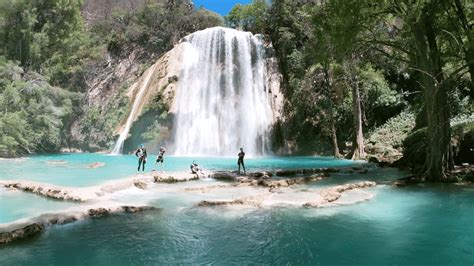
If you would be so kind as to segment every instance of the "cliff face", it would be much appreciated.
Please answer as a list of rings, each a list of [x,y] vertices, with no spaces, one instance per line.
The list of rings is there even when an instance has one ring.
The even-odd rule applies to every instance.
[[[146,54],[142,49],[132,49],[126,58],[115,58],[106,52],[103,59],[88,66],[88,74],[85,79],[89,88],[86,93],[84,100],[84,113],[71,125],[71,136],[70,143],[75,147],[85,150],[97,151],[106,149],[113,144],[115,137],[113,133],[117,124],[121,121],[128,111],[129,105],[129,101],[125,95],[126,90],[140,77],[145,68]]]

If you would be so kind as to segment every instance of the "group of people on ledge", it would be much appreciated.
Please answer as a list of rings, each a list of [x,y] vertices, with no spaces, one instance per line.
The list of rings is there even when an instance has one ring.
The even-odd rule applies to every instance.
[[[148,157],[146,149],[142,143],[135,152],[135,156],[138,158],[138,167],[137,171],[139,172],[141,167],[143,172],[145,171],[145,165],[147,161],[147,157]],[[166,152],[166,148],[162,147],[161,146],[155,162],[156,164],[160,164],[160,165],[163,170],[164,154]]]
[[[146,149],[142,143],[135,152],[135,155],[138,159],[138,167],[137,171],[140,172],[140,167],[144,173],[145,169],[145,165],[147,161],[147,153]],[[240,152],[238,154],[238,159],[237,163],[238,167],[238,173],[240,174],[241,170],[241,166],[243,169],[244,174],[246,174],[246,171],[244,163],[245,151],[244,153],[243,148],[240,148]],[[163,164],[164,162],[164,155],[166,151],[166,147],[160,147],[155,163],[160,165],[162,170],[164,170]],[[194,160],[190,166],[190,169],[192,174],[197,174],[202,171],[202,167],[200,167]]]

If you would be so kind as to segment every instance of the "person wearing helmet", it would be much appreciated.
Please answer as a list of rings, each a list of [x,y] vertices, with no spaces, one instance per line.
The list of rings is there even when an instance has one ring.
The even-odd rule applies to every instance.
[[[140,167],[142,167],[142,170],[144,173],[146,161],[147,156],[147,152],[146,149],[143,144],[139,146],[135,153],[135,156],[138,157],[138,167],[137,171],[140,172]]]

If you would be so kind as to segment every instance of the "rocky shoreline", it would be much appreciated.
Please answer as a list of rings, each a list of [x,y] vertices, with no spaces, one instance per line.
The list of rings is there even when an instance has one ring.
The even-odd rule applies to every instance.
[[[200,176],[195,174],[185,173],[162,173],[155,171],[150,173],[134,175],[123,179],[106,182],[100,185],[84,188],[63,187],[30,181],[6,180],[0,181],[0,186],[10,189],[14,189],[58,200],[81,202],[90,202],[94,205],[81,211],[73,211],[68,213],[44,214],[27,223],[13,223],[7,228],[0,229],[0,244],[5,244],[34,236],[44,231],[48,226],[68,224],[81,219],[101,217],[118,213],[134,213],[157,209],[153,206],[134,206],[124,205],[109,207],[100,207],[100,199],[105,195],[134,187],[142,190],[156,189],[156,184],[160,183],[170,185],[198,180],[203,177],[230,182],[199,187],[187,187],[177,190],[190,193],[208,193],[214,189],[252,189],[254,194],[231,200],[223,200],[203,199],[194,206],[201,207],[240,206],[260,207],[265,206],[275,196],[279,197],[295,195],[306,193],[304,197],[314,198],[309,202],[301,198],[295,206],[304,207],[323,207],[338,200],[346,191],[376,186],[375,182],[368,181],[331,187],[319,191],[299,192],[292,188],[301,185],[322,180],[332,173],[358,173],[363,174],[368,172],[367,168],[359,166],[354,167],[298,169],[254,172],[242,175],[235,172],[219,171]],[[281,199],[282,203],[289,199]]]
[[[0,232],[0,244],[6,244],[23,239],[29,238],[39,234],[45,230],[48,226],[55,225],[62,225],[74,222],[81,219],[101,217],[114,214],[124,213],[128,213],[130,214],[147,211],[157,210],[157,208],[150,206],[120,206],[113,208],[107,208],[103,207],[95,208],[91,208],[82,213],[66,214],[57,214],[50,217],[44,217],[49,215],[44,215],[37,218],[36,221],[30,223],[7,231]]]

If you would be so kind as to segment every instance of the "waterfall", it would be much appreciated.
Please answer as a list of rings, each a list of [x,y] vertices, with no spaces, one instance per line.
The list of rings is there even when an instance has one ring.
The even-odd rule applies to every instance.
[[[242,146],[249,156],[266,154],[269,145],[268,136],[270,128],[273,122],[273,116],[271,104],[271,95],[267,90],[265,83],[266,70],[264,60],[264,45],[262,39],[249,33],[221,27],[216,27],[196,32],[184,38],[185,46],[182,65],[182,72],[178,84],[175,102],[176,106],[174,125],[174,147],[176,155],[191,155],[195,156],[212,155],[235,155]]]
[[[147,100],[145,96],[148,86],[150,80],[153,75],[154,71],[154,67],[152,67],[147,70],[149,72],[145,74],[144,80],[142,80],[141,85],[138,90],[135,96],[131,110],[124,126],[121,128],[119,136],[111,153],[111,154],[116,155],[121,154],[125,140],[127,139],[130,129],[134,121],[139,114],[141,109],[146,101]],[[134,86],[140,85],[137,82]]]

